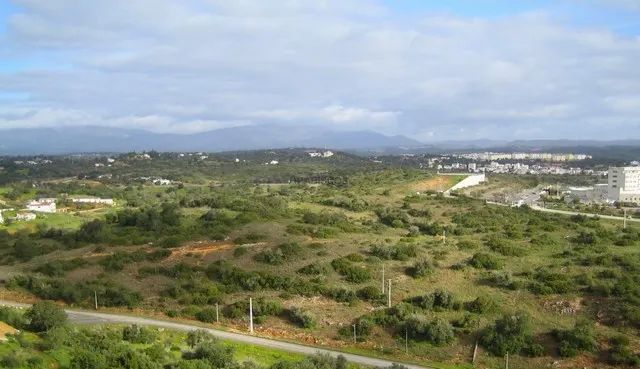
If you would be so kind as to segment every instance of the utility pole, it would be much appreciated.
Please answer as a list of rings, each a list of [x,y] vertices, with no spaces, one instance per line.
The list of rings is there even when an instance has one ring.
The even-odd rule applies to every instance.
[[[219,305],[220,304],[216,303],[216,323],[219,323]]]
[[[624,214],[623,225],[623,229],[626,229],[627,219],[627,209],[625,208],[623,208]]]
[[[253,320],[252,302],[252,298],[250,298],[249,314],[250,326],[250,333],[252,334],[254,333]]]
[[[383,263],[382,270],[382,293],[384,296],[385,290],[385,266]]]
[[[98,310],[98,304],[97,295],[97,291],[94,290],[94,298],[95,310]]]
[[[391,279],[388,279],[388,307],[391,308]]]
[[[408,356],[409,353],[408,346],[408,329],[405,329],[405,352]]]
[[[508,369],[509,367],[509,352],[507,352],[506,355],[506,367],[504,368]]]
[[[443,229],[443,244],[446,244],[446,230]]]
[[[357,344],[357,337],[356,328],[356,324],[353,324],[354,340],[354,344]]]

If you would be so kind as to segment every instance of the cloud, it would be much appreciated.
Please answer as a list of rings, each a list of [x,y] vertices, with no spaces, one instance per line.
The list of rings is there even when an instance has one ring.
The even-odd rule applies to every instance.
[[[10,60],[36,60],[39,67],[0,72],[0,93],[27,97],[4,101],[0,114],[0,128],[88,124],[142,128],[165,132],[191,132],[235,125],[270,123],[331,125],[343,129],[371,129],[390,134],[404,134],[428,140],[478,138],[521,138],[524,134],[534,138],[613,138],[640,135],[634,102],[640,87],[640,40],[602,28],[579,27],[560,22],[553,13],[523,13],[494,19],[428,12],[408,16],[377,0],[270,1],[250,0],[116,0],[93,2],[82,0],[12,0],[21,11],[9,19],[2,58]],[[604,130],[597,125],[602,121],[615,122],[616,130]],[[617,0],[617,6],[635,7],[637,1]]]

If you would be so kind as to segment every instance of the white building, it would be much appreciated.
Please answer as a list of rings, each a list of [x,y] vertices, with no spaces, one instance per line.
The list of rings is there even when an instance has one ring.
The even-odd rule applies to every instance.
[[[610,167],[608,173],[608,196],[610,201],[625,202],[640,202],[640,167]]]
[[[54,213],[57,211],[55,202],[43,202],[33,201],[27,205],[27,209],[31,211],[46,213]]]
[[[112,206],[114,205],[114,200],[112,199],[103,199],[95,197],[76,197],[72,198],[68,198],[67,200],[72,202],[75,203],[85,203],[98,204],[102,204]]]
[[[20,213],[16,215],[15,219],[18,221],[31,221],[36,219],[37,218],[36,214],[30,213]]]

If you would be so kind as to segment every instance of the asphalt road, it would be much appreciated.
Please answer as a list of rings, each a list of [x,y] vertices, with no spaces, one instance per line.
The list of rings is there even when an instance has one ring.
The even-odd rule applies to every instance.
[[[543,208],[539,206],[534,205],[530,208],[536,211],[566,215],[583,215],[587,217],[593,218],[597,218],[622,221],[625,219],[623,217],[615,216],[602,215],[598,214],[588,213],[575,212],[555,209]],[[486,203],[492,205],[505,206],[509,206],[511,205],[499,203],[496,202],[486,201]],[[636,218],[627,218],[627,222],[640,222],[640,219]]]
[[[544,208],[537,206],[532,206],[531,209],[538,211],[568,215],[582,215],[593,218],[596,217],[603,219],[606,219],[623,221],[625,219],[622,217],[616,216],[602,215],[589,213],[585,213],[568,211],[552,209]],[[640,222],[640,219],[634,218],[627,218],[627,222]]]
[[[394,362],[385,360],[312,347],[253,336],[211,329],[204,329],[223,340],[237,341],[249,344],[277,349],[289,352],[298,353],[306,355],[312,355],[319,353],[329,354],[335,357],[342,355],[349,361],[357,364],[375,367],[390,367]],[[198,326],[139,317],[83,311],[69,310],[65,310],[67,313],[71,322],[78,324],[134,324],[159,327],[176,330],[189,331],[203,328]],[[0,301],[0,306],[8,306],[22,308],[29,308],[31,305],[6,301]],[[403,365],[411,369],[435,369],[433,368],[404,364]]]

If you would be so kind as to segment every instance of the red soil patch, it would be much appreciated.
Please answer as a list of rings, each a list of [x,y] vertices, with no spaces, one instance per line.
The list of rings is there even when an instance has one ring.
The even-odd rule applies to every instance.
[[[171,249],[172,254],[166,259],[162,262],[165,263],[185,256],[188,254],[195,254],[206,255],[217,251],[230,249],[237,245],[233,243],[229,242],[215,242],[213,243],[198,243],[194,245],[190,245],[174,248]]]

